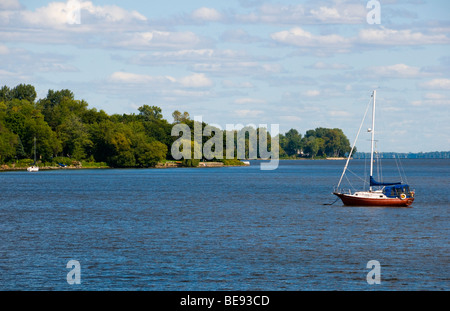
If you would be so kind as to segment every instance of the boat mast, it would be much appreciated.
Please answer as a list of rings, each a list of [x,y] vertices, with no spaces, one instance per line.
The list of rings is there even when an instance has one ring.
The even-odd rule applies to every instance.
[[[36,137],[34,137],[34,164],[32,165],[36,165]]]
[[[354,149],[360,133],[367,115],[370,105],[371,100],[369,100],[369,101],[366,108],[363,119],[362,120],[355,139],[354,140],[351,150],[349,154],[344,168],[336,189],[339,190],[340,185],[347,169],[348,168],[349,162],[353,154]]]
[[[372,95],[373,99],[372,118],[371,138],[371,153],[370,172],[370,178],[374,177],[373,176],[373,172],[374,150],[374,146],[375,122],[375,114],[376,94],[376,90],[374,90]],[[372,186],[370,186],[368,191],[372,191]]]

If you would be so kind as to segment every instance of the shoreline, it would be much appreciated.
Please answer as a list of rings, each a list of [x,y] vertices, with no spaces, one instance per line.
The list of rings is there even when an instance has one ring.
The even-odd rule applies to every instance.
[[[326,158],[281,158],[278,160],[333,160],[347,160],[347,158],[345,157],[328,157]]]
[[[230,167],[249,166],[248,164],[236,165],[226,165],[222,162],[200,162],[197,167],[188,167],[184,166],[180,163],[174,162],[168,162],[164,163],[159,163],[154,167],[136,167],[122,168],[106,166],[85,166],[87,167],[79,166],[68,166],[64,167],[56,166],[39,166],[39,170],[45,171],[56,170],[66,170],[101,169],[154,169],[177,168],[202,168],[225,167]],[[15,171],[27,171],[28,166],[26,167],[11,167],[7,165],[0,165],[0,172]]]
[[[184,166],[179,162],[166,162],[164,163],[159,163],[154,167],[124,167],[124,168],[105,166],[68,166],[64,167],[56,166],[39,166],[39,170],[45,171],[56,170],[70,170],[103,169],[154,169],[177,168],[201,168],[234,167],[245,167],[250,165],[244,163],[240,165],[231,164],[227,165],[222,162],[200,162],[197,167],[190,167]],[[348,159],[343,157],[331,157],[327,158],[319,158],[315,159],[307,158],[296,158],[298,159],[281,158],[278,160],[284,161],[288,160],[301,161],[313,160],[315,161],[319,160],[332,161],[342,161]],[[24,167],[11,167],[8,165],[4,164],[0,166],[0,172],[15,171],[27,171],[28,166]],[[446,160],[446,158],[421,158],[403,159],[401,160],[420,160],[425,159],[434,160],[439,159]],[[266,161],[268,160],[257,159],[251,161]]]

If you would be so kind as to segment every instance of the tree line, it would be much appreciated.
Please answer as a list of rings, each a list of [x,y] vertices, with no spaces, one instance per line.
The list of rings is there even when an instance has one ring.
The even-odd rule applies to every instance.
[[[378,152],[377,155],[378,158],[391,159],[395,158],[408,159],[450,159],[450,151],[434,151],[432,152],[405,153],[391,152]],[[370,153],[365,153],[359,152],[354,154],[354,159],[361,159],[370,158]]]
[[[89,107],[86,101],[76,99],[72,91],[65,89],[57,91],[49,90],[46,97],[38,99],[34,86],[27,84],[21,84],[11,88],[4,85],[0,90],[0,164],[28,162],[33,158],[35,150],[34,145],[35,139],[37,158],[43,163],[52,163],[78,161],[84,161],[90,163],[103,163],[111,167],[153,167],[160,162],[173,159],[170,152],[173,142],[178,138],[171,135],[173,124],[184,123],[193,128],[195,124],[187,112],[173,111],[173,123],[164,119],[160,107],[148,105],[139,106],[137,113],[108,115],[105,111]],[[340,129],[318,129],[307,131],[303,138],[296,129],[292,129],[284,135],[280,135],[280,157],[299,157],[342,156],[350,151],[348,140]],[[212,137],[202,137],[204,143]],[[270,134],[268,134],[268,146],[270,147]],[[194,166],[199,163],[192,162],[188,164]],[[249,144],[247,135],[245,144]],[[202,126],[207,126],[203,121]]]
[[[351,150],[350,142],[342,130],[337,128],[331,129],[319,127],[313,130],[308,130],[303,137],[296,129],[292,129],[283,135],[280,135],[280,158],[315,158],[338,157],[347,157]],[[354,152],[357,151],[355,147]]]

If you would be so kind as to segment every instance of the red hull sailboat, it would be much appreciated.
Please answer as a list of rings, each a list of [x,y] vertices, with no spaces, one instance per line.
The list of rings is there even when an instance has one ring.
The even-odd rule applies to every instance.
[[[391,182],[389,183],[376,181],[373,177],[374,149],[375,119],[375,113],[376,91],[373,91],[372,98],[373,98],[372,115],[372,128],[368,130],[371,134],[371,147],[369,191],[357,191],[352,193],[350,190],[344,193],[339,188],[346,171],[362,126],[364,121],[364,117],[353,145],[337,187],[333,194],[340,198],[344,205],[355,206],[373,206],[410,207],[414,200],[414,191],[410,189],[409,185],[401,182]]]
[[[353,206],[377,206],[400,207],[408,207],[414,202],[413,192],[411,192],[411,196],[402,198],[395,197],[393,198],[385,197],[381,191],[378,194],[377,191],[373,192],[372,191],[373,197],[369,197],[361,195],[357,192],[351,194],[333,193],[341,199],[344,205]]]

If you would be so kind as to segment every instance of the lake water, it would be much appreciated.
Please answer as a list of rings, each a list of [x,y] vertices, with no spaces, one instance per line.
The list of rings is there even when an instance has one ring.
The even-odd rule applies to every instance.
[[[277,291],[294,290],[449,290],[449,192],[450,160],[401,160],[409,183],[416,191],[416,199],[411,208],[344,207],[340,201],[332,205],[322,205],[336,201],[332,193],[346,161],[281,161],[278,170],[261,172],[258,161],[253,161],[250,167],[208,168],[77,170],[42,171],[38,173],[18,172],[4,172],[0,174],[0,290],[142,290],[181,291],[202,290],[260,290]],[[365,278],[371,270],[366,265],[371,259],[380,262],[381,284],[369,285]],[[65,267],[71,259],[80,262],[81,284],[69,285],[66,276],[72,269]],[[397,168],[393,160],[384,160],[384,171]],[[355,160],[357,172],[367,165],[363,160]]]

